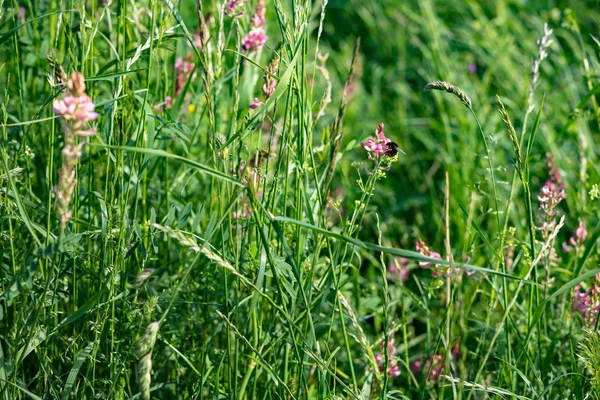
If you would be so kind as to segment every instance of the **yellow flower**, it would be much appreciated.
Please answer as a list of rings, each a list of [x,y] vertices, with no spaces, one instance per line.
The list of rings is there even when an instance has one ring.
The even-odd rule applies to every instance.
[[[193,104],[189,104],[187,108],[188,112],[188,113],[192,113],[196,110],[196,106]]]

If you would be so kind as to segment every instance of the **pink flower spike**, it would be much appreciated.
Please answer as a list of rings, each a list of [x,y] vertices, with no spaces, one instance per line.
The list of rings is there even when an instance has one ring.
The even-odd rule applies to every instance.
[[[259,98],[254,98],[254,102],[248,106],[250,107],[248,108],[255,109],[259,107],[264,104],[264,103],[259,100]]]
[[[259,0],[257,4],[255,12],[253,16],[252,17],[252,23],[254,27],[260,27],[264,25],[265,21],[265,16],[266,10],[265,1],[263,0]]]

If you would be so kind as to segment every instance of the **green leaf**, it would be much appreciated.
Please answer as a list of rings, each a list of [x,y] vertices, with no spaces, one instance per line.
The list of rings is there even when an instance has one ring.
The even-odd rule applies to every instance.
[[[267,112],[272,108],[279,97],[287,90],[301,51],[297,51],[294,57],[279,81],[273,94],[264,104],[253,111],[250,117],[244,125],[233,135],[232,135],[220,149],[221,150],[225,148],[240,136],[243,139],[242,135],[246,129],[254,123],[263,112]]]
[[[133,224],[134,230],[138,239],[142,239],[142,234],[141,229],[137,221],[135,220],[133,220]]]
[[[61,395],[61,400],[67,400],[71,393],[74,386],[77,375],[79,371],[89,355],[93,347],[93,342],[90,342],[79,354],[69,374]]]
[[[192,204],[193,203],[189,202],[182,211],[180,217],[178,221],[178,229],[181,229],[187,222],[190,213],[191,213],[192,208]]]
[[[502,258],[498,254],[493,246],[485,234],[473,219],[471,219],[471,225],[478,235],[483,241],[497,259],[502,262]],[[460,202],[458,203],[459,207],[467,219],[469,219],[469,216],[467,211],[463,205]]]
[[[463,263],[457,263],[428,257],[416,252],[395,248],[390,248],[364,242],[333,232],[290,218],[284,217],[275,217],[274,220],[293,224],[304,227],[327,236],[350,243],[356,246],[373,251],[378,251],[398,257],[404,257],[412,260],[450,266],[474,271],[482,273],[487,273],[506,277],[511,279],[524,281],[522,279],[514,276],[490,269]],[[530,284],[535,284],[526,280],[523,282]]]
[[[175,216],[175,205],[171,205],[169,212],[163,225],[169,227],[170,227],[174,220]]]
[[[120,150],[145,154],[176,160],[190,166],[199,171],[208,175],[239,186],[245,186],[242,182],[237,180],[231,176],[184,157],[169,153],[162,150],[124,146],[117,146],[102,144],[90,144],[93,146],[115,150]]]
[[[197,230],[201,221],[201,219],[203,208],[204,205],[201,205],[193,220],[192,225],[191,232],[193,233],[197,232]]]

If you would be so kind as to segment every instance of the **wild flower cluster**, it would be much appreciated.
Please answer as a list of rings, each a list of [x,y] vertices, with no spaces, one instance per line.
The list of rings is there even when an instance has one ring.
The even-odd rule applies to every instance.
[[[254,14],[251,19],[253,28],[250,30],[242,40],[242,46],[244,50],[251,52],[261,50],[268,39],[264,29],[266,8],[264,0],[259,0]]]
[[[54,100],[53,107],[54,113],[59,117],[64,135],[65,145],[62,151],[63,164],[58,173],[59,175],[58,183],[54,190],[57,197],[56,205],[61,225],[61,231],[65,230],[68,222],[72,216],[72,211],[70,207],[72,197],[77,183],[76,174],[76,169],[85,140],[96,133],[96,127],[88,128],[88,123],[95,120],[98,116],[95,111],[95,106],[91,99],[85,92],[86,88],[83,74],[74,71],[67,81],[67,90],[62,98]]]
[[[582,286],[578,285],[574,288],[573,305],[573,309],[580,314],[584,321],[584,325],[591,329],[595,328],[599,310],[600,310],[600,274],[597,274],[587,290],[582,291]]]
[[[410,272],[408,266],[409,260],[403,257],[398,257],[393,261],[388,264],[388,279],[395,281],[400,280],[404,281],[408,280]]]
[[[395,377],[400,375],[400,370],[395,358],[397,351],[394,344],[394,337],[389,337],[388,342],[387,349],[386,349],[388,360],[388,370],[387,372],[390,377]],[[376,355],[375,359],[379,367],[381,372],[383,373],[385,368],[385,356],[381,351]],[[385,348],[385,341],[381,341],[382,348]]]
[[[415,377],[419,377],[422,374],[429,383],[433,383],[438,382],[441,378],[443,370],[443,364],[444,360],[441,355],[435,354],[427,359],[424,366],[423,363],[423,357],[418,358],[410,363],[410,369],[412,373]]]
[[[398,147],[396,143],[392,142],[390,139],[385,136],[384,129],[384,124],[380,123],[376,129],[374,138],[368,138],[366,142],[360,142],[361,146],[367,151],[369,159],[374,160],[378,159],[380,156],[385,155],[389,157],[392,157],[396,155],[398,151]]]
[[[540,204],[539,209],[539,224],[534,228],[540,232],[542,243],[548,241],[556,229],[558,222],[558,207],[562,200],[566,198],[565,190],[566,184],[562,181],[562,177],[552,155],[548,153],[547,158],[548,177],[537,198]],[[550,246],[547,252],[544,256],[548,266],[557,264],[560,260],[556,253],[554,246]]]
[[[415,245],[416,251],[420,253],[425,256],[436,259],[443,259],[439,253],[431,251],[422,239],[418,239]],[[420,261],[419,264],[420,267],[429,269],[435,266],[432,262],[424,261]],[[443,272],[442,269],[434,268],[432,271],[432,277],[437,278],[441,277]]]

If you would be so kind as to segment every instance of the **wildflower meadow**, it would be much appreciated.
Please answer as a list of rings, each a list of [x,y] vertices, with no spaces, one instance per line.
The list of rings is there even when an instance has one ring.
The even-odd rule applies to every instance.
[[[0,0],[0,400],[37,399],[462,399],[600,399],[600,33],[600,10],[596,1],[480,0]]]

